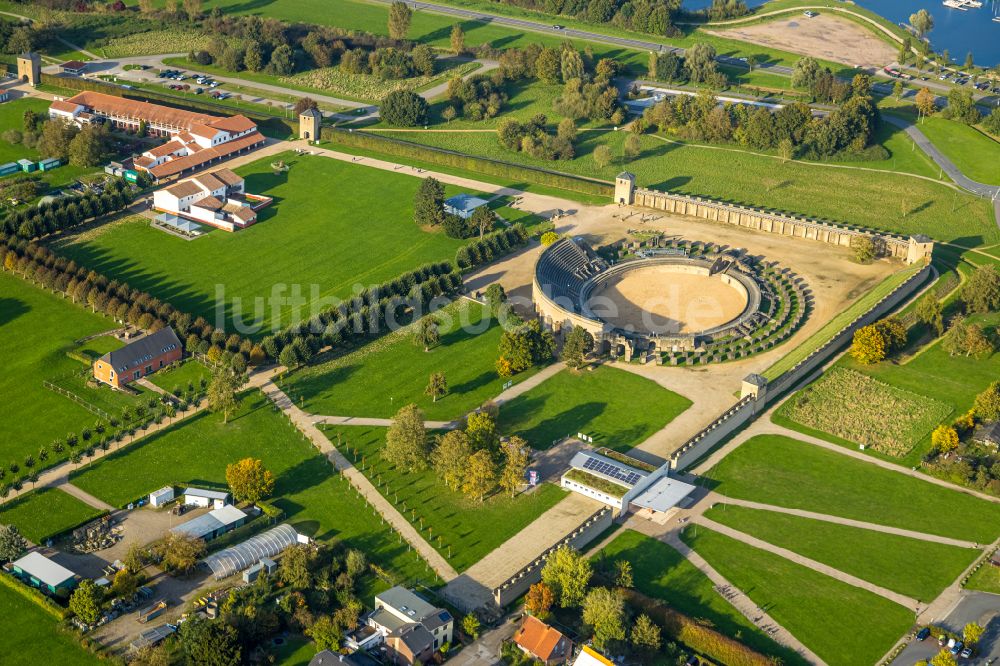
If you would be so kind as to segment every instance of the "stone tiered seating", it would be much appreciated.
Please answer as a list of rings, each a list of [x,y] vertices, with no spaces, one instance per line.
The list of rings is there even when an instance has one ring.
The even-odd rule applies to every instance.
[[[540,284],[549,289],[552,296],[569,298],[574,304],[578,301],[581,288],[587,280],[605,270],[608,264],[601,259],[593,255],[574,241],[564,238],[547,250],[538,268],[538,276]]]

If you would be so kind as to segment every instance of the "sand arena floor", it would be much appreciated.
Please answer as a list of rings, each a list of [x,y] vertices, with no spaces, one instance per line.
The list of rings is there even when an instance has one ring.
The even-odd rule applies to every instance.
[[[640,332],[666,334],[693,333],[724,324],[738,317],[748,304],[746,294],[722,281],[721,277],[676,272],[665,266],[652,266],[627,272],[598,294],[592,296],[589,304],[594,312],[608,323]]]
[[[862,26],[847,19],[829,15],[819,10],[819,15],[810,19],[798,13],[791,18],[783,18],[731,29],[711,31],[715,35],[820,58],[853,66],[880,67],[896,60],[897,50]]]

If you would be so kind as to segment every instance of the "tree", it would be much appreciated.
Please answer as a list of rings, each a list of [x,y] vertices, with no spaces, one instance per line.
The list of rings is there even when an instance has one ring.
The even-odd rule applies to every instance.
[[[956,317],[942,340],[943,347],[950,355],[985,356],[991,353],[994,348],[992,342],[983,331],[981,326],[977,324],[970,324],[960,317]]]
[[[625,158],[629,160],[633,160],[639,156],[641,152],[641,142],[638,136],[630,133],[626,138],[623,145],[623,150]]]
[[[858,263],[870,263],[875,257],[875,246],[871,238],[865,235],[858,235],[851,238],[851,246],[854,251],[855,259]]]
[[[653,653],[659,651],[661,644],[661,632],[660,627],[653,622],[648,615],[643,613],[636,618],[631,630],[630,638],[633,645],[639,649]]]
[[[978,643],[984,632],[984,628],[980,624],[973,622],[969,622],[963,629],[963,638],[966,643],[973,644]]]
[[[237,630],[227,622],[220,620],[211,621],[195,613],[191,618],[180,625],[179,633],[181,645],[188,664],[197,664],[201,666],[239,666],[242,654]]]
[[[978,313],[985,313],[997,310],[1000,306],[1000,272],[992,265],[984,265],[977,268],[976,270],[963,286],[960,293],[962,299],[968,311]]]
[[[390,5],[388,20],[388,29],[390,38],[397,40],[401,40],[405,39],[411,23],[412,15],[412,11],[406,3],[400,0],[396,0]]]
[[[286,76],[292,74],[295,69],[295,62],[294,53],[291,47],[287,44],[281,44],[272,51],[270,58],[269,68],[272,73],[279,76]]]
[[[430,348],[436,346],[440,340],[440,334],[439,323],[436,317],[432,315],[428,315],[419,320],[414,331],[414,343],[423,347],[425,352],[428,352]]]
[[[485,498],[486,494],[496,486],[496,468],[490,452],[484,449],[474,452],[468,460],[468,467],[462,485],[462,492],[471,497],[476,497],[481,503]]]
[[[900,64],[905,64],[912,52],[912,42],[910,36],[906,35],[900,44],[897,59]]]
[[[892,94],[895,99],[900,100],[903,94],[905,89],[902,81],[897,79],[893,84]]]
[[[162,557],[161,564],[165,571],[182,574],[192,571],[206,551],[205,542],[201,539],[185,533],[168,532],[165,538],[158,548]]]
[[[575,48],[563,48],[560,57],[560,69],[562,81],[567,82],[576,79],[582,80],[585,75],[585,68],[581,54]]]
[[[393,465],[402,470],[422,470],[427,468],[428,447],[423,412],[414,404],[409,404],[400,409],[395,416],[386,434],[386,445],[382,453],[383,457]]]
[[[572,330],[566,335],[562,351],[562,359],[565,364],[571,368],[576,369],[584,365],[586,355],[593,349],[594,343],[594,339],[592,335],[580,326],[574,326]]]
[[[212,378],[209,384],[207,394],[209,409],[214,412],[221,412],[223,416],[223,424],[227,423],[229,415],[239,407],[240,403],[238,392],[245,381],[245,377],[241,375],[236,375],[232,370],[219,366],[214,369]]]
[[[542,246],[547,246],[552,244],[556,242],[560,238],[559,234],[553,231],[546,231],[540,238],[540,242]]]
[[[314,557],[312,549],[305,544],[296,544],[284,552],[281,559],[278,574],[280,580],[286,585],[294,589],[304,590],[310,587],[312,582],[312,575],[310,570]]]
[[[933,115],[937,110],[935,95],[926,87],[922,87],[917,93],[915,99],[919,113],[926,116]]]
[[[138,577],[126,568],[122,568],[116,573],[111,588],[111,594],[115,597],[126,599],[131,599],[138,588],[139,582]]]
[[[472,215],[469,219],[469,227],[479,232],[479,237],[482,238],[488,232],[492,231],[496,223],[496,215],[492,209],[485,205],[475,209]]]
[[[391,92],[384,98],[380,107],[380,115],[390,125],[408,127],[426,124],[428,109],[427,101],[419,95],[411,91],[405,90],[396,90]]]
[[[518,436],[513,436],[503,444],[504,464],[500,477],[499,485],[514,497],[517,490],[524,481],[526,469],[529,461],[529,444],[522,438]]]
[[[695,83],[704,83],[710,81],[717,71],[716,62],[716,50],[712,45],[704,43],[696,43],[686,50],[684,57],[691,81]]]
[[[466,420],[465,434],[467,435],[470,445],[474,451],[485,450],[492,452],[496,449],[499,442],[499,438],[494,417],[486,411],[478,411],[469,415]]]
[[[188,16],[193,19],[199,16],[202,11],[202,0],[183,0],[183,7]]]
[[[944,332],[943,305],[932,292],[920,300],[917,304],[915,313],[920,322],[933,328],[937,335],[941,336]]]
[[[957,666],[957,661],[953,655],[948,650],[942,649],[939,653],[932,658],[930,662],[930,666]]]
[[[244,57],[244,64],[247,70],[254,72],[259,72],[265,67],[265,55],[262,45],[256,40],[250,40],[247,45]]]
[[[811,89],[819,77],[822,70],[818,61],[814,58],[808,56],[798,59],[793,67],[791,79],[792,86],[798,88]]]
[[[533,615],[543,620],[547,617],[554,602],[554,595],[551,588],[543,582],[532,584],[525,599],[525,605],[528,611]]]
[[[542,581],[552,589],[558,597],[562,608],[568,608],[579,605],[583,601],[586,590],[592,575],[592,568],[588,559],[569,546],[564,544],[550,553],[542,570]]]
[[[611,163],[612,157],[610,148],[605,144],[600,144],[593,150],[593,158],[598,168],[603,169]]]
[[[437,399],[447,394],[448,390],[447,380],[443,372],[435,372],[430,375],[428,384],[425,390],[425,394],[432,397],[432,402],[436,402]]]
[[[413,67],[423,76],[430,76],[434,74],[435,68],[435,54],[432,48],[426,44],[419,44],[410,51],[410,56],[413,63]]]
[[[986,389],[976,396],[973,406],[973,411],[976,417],[983,421],[992,421],[1000,419],[1000,382],[994,381]]]
[[[909,19],[909,23],[916,33],[919,38],[922,38],[933,29],[934,25],[933,19],[929,12],[925,9],[921,9],[915,13],[910,15]]]
[[[293,114],[297,117],[307,110],[312,109],[318,109],[318,103],[310,97],[302,97],[296,101],[293,107]]]
[[[463,630],[466,634],[474,639],[478,639],[480,626],[481,626],[479,619],[474,614],[470,613],[463,618],[462,624]]]
[[[624,623],[625,615],[624,600],[620,594],[607,588],[599,587],[593,589],[587,594],[583,604],[583,622],[592,627],[594,632],[594,645],[600,649],[606,649],[610,641],[625,639],[625,630]]]
[[[69,599],[69,609],[82,621],[89,626],[97,623],[101,616],[101,604],[103,600],[103,591],[92,580],[84,579],[80,584]]]
[[[455,23],[452,27],[450,35],[450,46],[453,53],[457,55],[464,53],[465,49],[465,34],[460,24]]]
[[[456,108],[453,106],[449,105],[441,111],[441,116],[449,125],[451,121],[456,118],[458,114]]]
[[[45,122],[36,147],[38,152],[46,157],[54,157],[66,162],[69,155],[69,146],[77,131],[74,126],[56,119]]]
[[[437,444],[431,454],[431,463],[438,477],[453,491],[458,491],[465,476],[469,460],[473,452],[466,434],[460,430],[451,430],[438,438]]]
[[[417,224],[423,226],[436,226],[444,221],[444,186],[436,179],[431,176],[422,180],[414,197],[414,219]]]
[[[265,469],[261,460],[249,457],[226,466],[226,480],[234,497],[238,500],[255,503],[269,496],[273,491],[275,483],[275,478],[269,470]]]
[[[133,542],[129,546],[123,561],[125,567],[131,574],[138,574],[144,567],[145,556],[143,548],[139,543]]]
[[[494,282],[487,287],[484,293],[484,297],[486,304],[494,316],[498,316],[501,310],[507,302],[507,295],[502,285],[498,282]]]
[[[867,365],[877,363],[885,359],[887,352],[884,336],[873,324],[859,328],[855,331],[850,351],[851,356],[861,363]]]
[[[313,625],[305,630],[304,633],[313,639],[316,645],[316,649],[321,651],[325,650],[338,651],[343,637],[343,631],[339,623],[335,622],[332,616],[325,615],[317,619]]]
[[[953,427],[942,424],[934,429],[931,436],[932,444],[939,452],[944,453],[956,449],[959,444],[959,437],[956,431]]]
[[[628,589],[633,587],[633,579],[632,566],[630,561],[624,559],[615,561],[615,584],[619,587]]]
[[[16,560],[27,548],[27,543],[15,525],[0,525],[0,563]]]
[[[558,51],[551,48],[543,48],[535,60],[535,76],[544,83],[551,84],[558,83],[561,71],[561,59]]]
[[[7,43],[6,49],[8,53],[20,55],[20,54],[33,51],[35,39],[34,32],[28,26],[23,26],[14,29]]]
[[[107,130],[101,125],[88,124],[72,138],[68,146],[68,158],[71,165],[89,167],[96,166],[101,163],[106,149]]]

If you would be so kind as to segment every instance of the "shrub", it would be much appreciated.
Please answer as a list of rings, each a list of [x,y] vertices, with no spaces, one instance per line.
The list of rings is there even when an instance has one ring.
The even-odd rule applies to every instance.
[[[427,123],[428,103],[419,95],[410,91],[400,90],[389,93],[384,99],[380,107],[381,116],[387,123],[397,126],[415,126]]]

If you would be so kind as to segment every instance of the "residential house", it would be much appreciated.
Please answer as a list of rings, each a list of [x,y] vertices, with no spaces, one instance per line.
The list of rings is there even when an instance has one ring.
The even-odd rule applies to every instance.
[[[357,652],[350,654],[345,654],[335,653],[329,650],[323,650],[315,655],[309,662],[309,666],[380,666],[380,662],[377,661],[363,652]]]
[[[121,388],[129,383],[151,374],[183,357],[183,346],[171,327],[166,327],[138,339],[117,350],[106,353],[93,363],[93,374],[96,379],[117,388]]]
[[[573,642],[557,630],[533,616],[527,615],[512,639],[524,653],[548,666],[567,663],[573,653]]]
[[[396,586],[374,597],[376,610],[369,615],[367,623],[381,634],[389,658],[393,664],[413,664],[418,660],[426,664],[436,651],[453,640],[454,620],[447,610],[436,607],[402,586]]]
[[[1000,420],[982,424],[975,431],[973,435],[973,441],[979,444],[989,446],[996,448],[1000,447]]]

